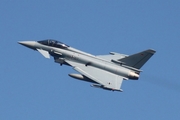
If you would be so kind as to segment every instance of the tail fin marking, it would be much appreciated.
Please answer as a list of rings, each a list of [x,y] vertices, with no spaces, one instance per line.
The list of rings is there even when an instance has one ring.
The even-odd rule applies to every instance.
[[[147,50],[146,50],[139,53],[134,54],[124,58],[118,60],[125,63],[125,65],[139,69],[147,62],[156,51],[151,49]]]

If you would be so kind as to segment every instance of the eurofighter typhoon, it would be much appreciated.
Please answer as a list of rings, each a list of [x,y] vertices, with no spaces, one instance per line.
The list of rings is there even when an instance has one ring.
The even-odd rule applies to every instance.
[[[60,64],[61,65],[67,65],[73,67],[73,69],[80,73],[81,74],[69,74],[70,77],[84,81],[92,83],[92,87],[102,88],[102,89],[114,91],[118,91],[122,92],[121,86],[123,81],[123,80],[127,80],[129,79],[134,80],[138,80],[141,70],[140,69],[151,57],[156,51],[150,49],[131,55],[126,55],[113,52],[112,53],[111,51],[109,55],[100,55],[96,56],[76,49],[56,40],[48,39],[49,40],[35,41],[23,41],[17,42],[20,44],[27,47],[37,51],[41,53],[45,58],[50,58],[51,55],[53,57],[55,62]]]

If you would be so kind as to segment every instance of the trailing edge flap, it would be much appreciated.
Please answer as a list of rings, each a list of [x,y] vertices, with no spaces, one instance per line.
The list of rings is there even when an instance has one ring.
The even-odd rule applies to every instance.
[[[50,56],[49,52],[46,51],[41,49],[36,49],[46,58],[50,58]]]
[[[66,62],[72,66],[73,66],[74,69],[79,72],[85,76],[98,83],[104,86],[104,88],[106,88],[114,90],[122,90],[120,89],[123,79],[123,77],[121,76],[116,75],[111,73],[107,71],[101,70],[103,69],[96,68],[92,66],[86,66],[83,64],[78,63],[70,61],[65,60],[67,61]]]
[[[151,57],[156,51],[152,50],[153,49],[149,49],[132,55],[126,57],[118,60],[119,61],[123,62],[124,64],[125,62],[125,65],[136,68],[136,69],[140,69]]]

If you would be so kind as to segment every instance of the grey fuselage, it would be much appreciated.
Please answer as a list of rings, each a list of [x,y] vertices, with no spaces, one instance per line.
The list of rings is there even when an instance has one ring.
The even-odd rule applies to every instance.
[[[117,75],[125,77],[123,78],[125,79],[138,79],[139,75],[136,74],[135,71],[130,70],[130,69],[125,68],[117,64],[110,62],[98,57],[87,53],[76,49],[68,46],[69,47],[59,48],[51,46],[44,45],[37,42],[35,42],[33,47],[37,49],[42,49],[49,52],[51,56],[53,56],[56,62],[57,62],[61,64],[66,64],[64,60],[67,60],[83,64],[86,66],[92,66],[109,72]]]

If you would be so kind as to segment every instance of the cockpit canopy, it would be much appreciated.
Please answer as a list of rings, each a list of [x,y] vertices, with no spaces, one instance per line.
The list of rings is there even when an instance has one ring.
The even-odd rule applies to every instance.
[[[56,40],[49,39],[47,40],[38,41],[38,43],[49,46],[54,47],[61,48],[65,48],[69,47],[69,46],[63,43]]]

